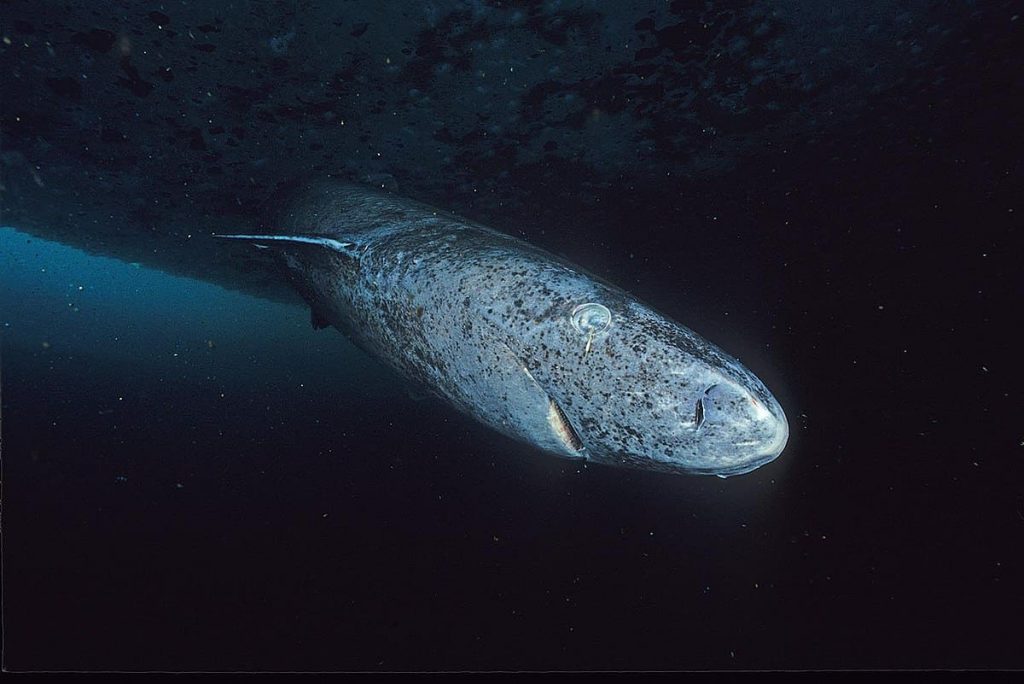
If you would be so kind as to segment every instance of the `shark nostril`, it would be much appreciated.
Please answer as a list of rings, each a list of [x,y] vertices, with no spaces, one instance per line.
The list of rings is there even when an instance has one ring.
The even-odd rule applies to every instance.
[[[703,423],[705,418],[705,412],[704,408],[703,397],[697,399],[694,420],[695,429],[699,429]]]

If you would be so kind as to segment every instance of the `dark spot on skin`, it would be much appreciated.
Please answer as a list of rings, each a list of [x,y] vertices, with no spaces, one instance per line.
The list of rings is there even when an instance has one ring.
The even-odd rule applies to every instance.
[[[370,23],[362,22],[354,25],[350,33],[350,36],[358,38],[364,34],[368,29]]]
[[[148,15],[149,19],[154,23],[158,25],[164,26],[170,23],[171,19],[169,16],[158,11],[151,11]]]
[[[416,314],[417,318],[421,318],[422,317],[424,312],[424,308],[422,306],[418,306],[416,310]]]

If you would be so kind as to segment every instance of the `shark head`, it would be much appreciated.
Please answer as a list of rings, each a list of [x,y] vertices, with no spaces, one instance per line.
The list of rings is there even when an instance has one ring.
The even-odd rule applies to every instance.
[[[789,429],[784,410],[762,382],[736,360],[690,330],[670,320],[619,291],[593,287],[579,296],[568,295],[547,310],[546,316],[524,328],[517,341],[517,355],[550,398],[549,432],[534,441],[546,441],[548,450],[588,458],[592,461],[661,471],[728,476],[746,473],[777,458],[787,444]]]

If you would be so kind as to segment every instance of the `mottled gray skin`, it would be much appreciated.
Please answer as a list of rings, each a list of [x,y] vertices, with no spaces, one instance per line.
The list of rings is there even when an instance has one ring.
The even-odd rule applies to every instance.
[[[272,233],[325,239],[331,246],[267,239],[262,244],[281,253],[296,286],[311,304],[315,319],[335,326],[363,348],[480,421],[512,437],[557,455],[608,464],[675,472],[732,475],[747,472],[774,459],[785,446],[789,429],[782,409],[764,385],[741,364],[693,332],[648,308],[626,293],[525,242],[415,202],[345,184],[324,181],[305,190],[285,208]],[[584,333],[572,323],[573,311],[586,302],[603,305],[612,315],[605,328]]]

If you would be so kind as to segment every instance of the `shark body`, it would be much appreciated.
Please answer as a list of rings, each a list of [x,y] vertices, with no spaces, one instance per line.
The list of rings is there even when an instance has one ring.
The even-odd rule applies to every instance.
[[[310,185],[285,206],[273,232],[217,236],[247,241],[278,253],[295,286],[311,306],[315,326],[333,325],[362,347],[407,377],[422,384],[460,410],[503,433],[555,455],[606,464],[674,472],[731,475],[747,472],[776,458],[787,443],[788,425],[782,408],[761,381],[736,360],[689,329],[653,311],[627,293],[526,242],[410,200],[356,186],[330,181]]]

